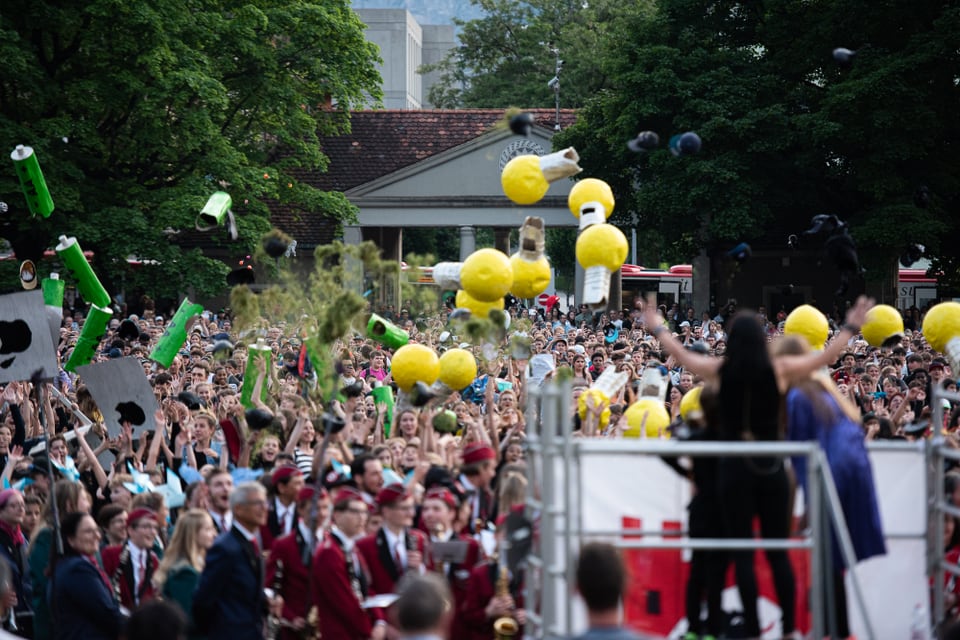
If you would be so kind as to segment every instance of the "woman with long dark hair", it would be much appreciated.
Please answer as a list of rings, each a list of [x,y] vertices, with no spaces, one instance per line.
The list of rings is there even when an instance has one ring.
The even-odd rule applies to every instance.
[[[685,349],[664,324],[664,318],[657,313],[654,300],[649,300],[645,308],[644,322],[648,330],[683,368],[710,380],[718,380],[719,438],[731,441],[776,441],[782,439],[781,411],[783,395],[790,381],[807,377],[814,371],[835,361],[850,339],[857,335],[872,302],[862,296],[848,312],[844,326],[822,352],[783,356],[773,362],[768,351],[767,337],[754,312],[740,312],[729,321],[726,353],[723,359],[706,356]],[[763,538],[787,538],[790,532],[791,480],[783,459],[775,457],[727,457],[718,459],[718,485],[726,532],[730,538],[747,539],[753,538],[753,518],[758,516]],[[777,598],[782,611],[782,633],[786,638],[795,632],[795,586],[794,575],[786,551],[769,550],[766,555],[772,571]],[[758,592],[752,551],[732,552],[738,588],[743,605],[746,630],[750,637],[760,637],[757,603]]]
[[[120,633],[123,617],[108,577],[99,566],[96,558],[101,536],[100,530],[94,519],[86,512],[71,512],[62,519],[61,529],[64,545],[64,556],[58,559],[54,568],[54,578],[50,596],[50,605],[55,617],[55,639],[60,640],[115,640]]]
[[[55,544],[54,532],[53,501],[49,500],[45,505],[42,517],[43,525],[33,533],[28,550],[28,559],[33,590],[34,640],[47,640],[52,637],[51,624],[51,612],[48,606],[47,587]],[[76,512],[88,513],[92,506],[91,497],[82,484],[66,479],[56,481],[55,487],[57,511],[62,521],[65,514]]]

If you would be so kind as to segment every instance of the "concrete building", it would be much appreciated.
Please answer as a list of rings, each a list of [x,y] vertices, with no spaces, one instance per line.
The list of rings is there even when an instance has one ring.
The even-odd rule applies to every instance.
[[[536,122],[529,137],[515,136],[503,123],[502,109],[468,109],[464,110],[392,110],[358,111],[351,114],[352,133],[322,138],[322,147],[331,160],[327,171],[292,170],[299,180],[323,190],[342,192],[358,209],[357,224],[340,227],[337,222],[314,213],[293,211],[280,203],[272,207],[273,222],[299,242],[295,268],[307,271],[313,270],[313,248],[328,243],[340,234],[348,245],[371,239],[381,248],[384,258],[400,260],[403,255],[403,232],[404,228],[445,226],[459,228],[461,259],[475,251],[477,227],[493,227],[497,246],[505,252],[510,229],[518,229],[527,215],[541,216],[548,227],[577,226],[577,220],[567,209],[567,196],[574,181],[564,179],[552,184],[545,198],[532,206],[519,207],[504,196],[500,182],[501,169],[514,156],[524,154],[543,155],[551,151],[555,113],[553,109],[532,109]],[[397,304],[399,281],[381,283],[379,304]],[[574,123],[575,111],[561,110],[561,123],[564,128]]]
[[[367,26],[367,40],[379,46],[383,62],[379,69],[383,80],[384,105],[386,109],[405,110],[432,108],[428,98],[430,88],[439,78],[439,73],[419,74],[420,65],[440,62],[455,46],[454,25],[420,25],[410,13],[403,9],[356,9],[357,14]]]

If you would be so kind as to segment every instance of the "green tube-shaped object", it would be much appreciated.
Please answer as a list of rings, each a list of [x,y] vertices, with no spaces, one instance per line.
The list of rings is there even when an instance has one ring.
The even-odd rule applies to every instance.
[[[255,406],[253,400],[253,392],[259,372],[257,368],[256,360],[259,355],[264,357],[268,373],[272,365],[271,360],[272,350],[265,343],[265,339],[261,338],[256,343],[249,346],[246,367],[243,379],[243,385],[241,391],[241,404],[247,408],[251,408]],[[265,379],[261,392],[261,401],[266,401],[268,397],[267,381]]]
[[[54,204],[47,186],[36,155],[31,147],[23,145],[18,145],[10,155],[14,163],[16,172],[29,209],[32,215],[39,215],[47,219],[54,211]]]
[[[41,286],[52,340],[55,348],[59,345],[60,339],[60,329],[62,322],[62,311],[65,286],[65,282],[59,279],[59,274],[55,273],[51,273],[49,278],[46,278],[41,281]]]
[[[386,415],[383,422],[383,426],[386,438],[390,438],[390,431],[393,419],[394,404],[395,404],[392,388],[386,384],[382,386],[376,387],[371,390],[371,395],[374,399],[376,404],[386,404]]]
[[[60,236],[56,251],[67,268],[76,280],[78,289],[85,301],[103,308],[109,307],[111,300],[106,290],[102,285],[86,259],[76,237]]]
[[[187,325],[192,318],[203,311],[203,305],[192,303],[189,299],[185,298],[158,341],[148,358],[168,369],[174,358],[187,339]]]
[[[372,314],[367,326],[367,337],[376,341],[389,348],[397,349],[405,345],[409,342],[409,334],[404,330],[392,323],[376,314]]]
[[[41,281],[41,286],[44,299],[45,305],[49,307],[54,307],[62,310],[65,287],[65,281],[59,279],[59,274],[55,273],[51,273],[49,278],[46,278]]]
[[[96,305],[91,305],[76,345],[68,361],[63,369],[68,372],[74,372],[76,368],[91,363],[106,332],[108,324],[112,317],[113,313],[109,307],[103,308]]]
[[[195,225],[197,230],[202,231],[208,231],[220,225],[230,209],[232,205],[232,199],[226,192],[218,191],[211,195],[204,207],[198,215]]]

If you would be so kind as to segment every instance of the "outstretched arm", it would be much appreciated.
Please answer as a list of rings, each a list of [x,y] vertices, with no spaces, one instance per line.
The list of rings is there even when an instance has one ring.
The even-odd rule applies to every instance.
[[[806,378],[816,370],[834,363],[847,347],[848,342],[858,334],[864,322],[867,313],[874,304],[874,300],[865,296],[860,296],[854,305],[847,312],[844,325],[822,351],[793,356],[783,356],[775,359],[774,364],[779,384],[784,388],[794,381]]]
[[[651,295],[647,298],[644,308],[644,323],[647,331],[659,341],[661,347],[670,355],[685,369],[704,377],[714,377],[718,374],[721,363],[721,359],[700,354],[686,349],[682,343],[674,337],[667,326],[663,323],[663,319],[657,312],[656,300],[655,296]]]

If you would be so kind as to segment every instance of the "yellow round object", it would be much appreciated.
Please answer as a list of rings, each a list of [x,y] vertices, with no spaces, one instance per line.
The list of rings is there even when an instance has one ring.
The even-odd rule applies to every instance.
[[[702,391],[702,387],[698,386],[689,390],[682,398],[680,404],[680,413],[681,417],[684,421],[697,420],[702,419],[703,415],[703,410],[700,401],[700,396]]]
[[[580,265],[585,268],[596,266],[603,266],[611,272],[617,271],[625,262],[628,252],[628,242],[623,233],[615,226],[608,224],[596,224],[585,229],[579,236],[576,243],[576,258]]]
[[[933,349],[942,353],[947,352],[947,345],[952,338],[960,336],[960,303],[950,301],[937,304],[928,311],[923,321],[922,330],[924,337]]]
[[[645,438],[655,438],[662,437],[666,438],[670,437],[665,428],[670,425],[670,416],[663,404],[658,398],[648,397],[642,397],[628,407],[624,414],[629,428],[624,433],[624,437],[637,438],[641,437],[641,429],[644,425],[644,420],[646,417],[645,432]]]
[[[438,379],[449,388],[458,391],[464,389],[474,382],[477,376],[477,363],[472,353],[464,349],[456,348],[445,351],[439,358],[439,374]]]
[[[550,185],[544,176],[540,166],[540,158],[535,155],[521,155],[510,160],[504,168],[501,177],[501,182],[504,193],[513,202],[520,205],[528,205],[536,203],[543,198]]]
[[[460,270],[460,280],[462,288],[468,292],[474,299],[484,302],[491,302],[502,298],[508,293],[513,282],[513,271],[510,259],[502,252],[492,248],[486,248],[475,251],[467,257]]]
[[[598,389],[587,389],[578,397],[578,413],[581,423],[586,420],[588,408],[586,402],[588,395],[594,399],[595,406],[603,407],[600,415],[599,424],[599,429],[604,429],[609,423],[611,412],[609,408],[610,399]]]
[[[511,255],[510,262],[513,272],[513,281],[510,291],[515,297],[523,299],[536,297],[545,291],[549,283],[551,274],[549,260],[544,256],[535,261],[524,259],[519,252]]]
[[[439,376],[440,369],[439,358],[433,350],[423,345],[413,343],[405,345],[396,351],[391,362],[391,376],[401,390],[408,392],[412,389],[416,382],[421,381],[428,385],[433,384]]]
[[[795,308],[786,318],[783,331],[784,335],[796,335],[805,339],[812,349],[819,350],[823,349],[827,340],[829,329],[829,324],[825,315],[813,306],[804,304]]]
[[[455,306],[458,308],[465,308],[469,310],[474,317],[487,318],[491,310],[504,310],[504,301],[502,298],[498,300],[490,302],[479,301],[474,298],[466,291],[462,290],[458,290],[455,299]]]
[[[903,337],[904,331],[903,319],[898,311],[890,305],[876,305],[867,312],[865,321],[862,330],[863,337],[871,346],[879,347],[892,338]]]
[[[568,206],[574,217],[579,218],[582,205],[588,202],[597,202],[605,209],[605,218],[609,218],[613,211],[615,203],[613,192],[609,185],[602,180],[594,178],[586,178],[577,182],[572,188],[568,196]]]

